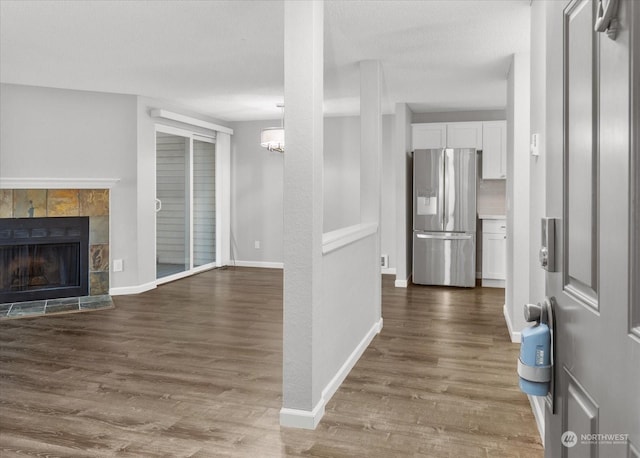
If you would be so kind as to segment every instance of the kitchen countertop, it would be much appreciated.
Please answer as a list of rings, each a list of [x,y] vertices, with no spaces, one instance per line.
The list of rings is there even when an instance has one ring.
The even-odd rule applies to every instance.
[[[497,220],[506,219],[506,215],[488,214],[478,214],[478,218],[481,219],[490,219]]]

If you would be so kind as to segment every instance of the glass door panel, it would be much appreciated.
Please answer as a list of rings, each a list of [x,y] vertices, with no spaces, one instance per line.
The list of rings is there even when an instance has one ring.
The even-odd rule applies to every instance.
[[[190,150],[190,138],[156,131],[156,256],[157,278],[162,278],[190,270],[190,232],[189,228],[190,214],[189,196],[190,192],[190,166],[189,162]]]
[[[193,144],[193,263],[194,267],[210,264],[216,262],[216,198],[215,189],[216,185],[215,176],[215,144],[210,141],[194,139]]]

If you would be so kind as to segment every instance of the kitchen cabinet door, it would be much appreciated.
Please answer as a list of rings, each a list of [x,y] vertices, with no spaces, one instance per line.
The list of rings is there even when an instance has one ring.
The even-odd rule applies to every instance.
[[[446,136],[447,132],[445,123],[417,123],[412,125],[412,150],[423,149],[444,148],[447,146],[446,141]]]
[[[483,142],[482,165],[482,179],[506,179],[506,121],[492,121],[483,123]]]
[[[505,280],[506,274],[506,234],[484,233],[483,231],[482,238],[483,242],[482,253],[482,278],[493,280]]]
[[[457,122],[455,123],[447,123],[447,148],[474,148],[480,151],[483,147],[483,137],[482,122]]]

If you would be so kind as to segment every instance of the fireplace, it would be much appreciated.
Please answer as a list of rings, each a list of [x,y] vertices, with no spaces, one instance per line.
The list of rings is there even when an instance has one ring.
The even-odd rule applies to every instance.
[[[22,218],[0,219],[0,303],[5,303],[71,297],[87,296],[89,287],[89,217],[50,217],[48,218]]]

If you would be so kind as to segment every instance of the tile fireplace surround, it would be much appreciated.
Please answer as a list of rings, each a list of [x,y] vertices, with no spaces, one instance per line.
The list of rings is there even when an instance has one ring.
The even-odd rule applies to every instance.
[[[71,216],[89,216],[89,296],[105,296],[109,293],[109,189],[0,189],[0,218],[58,217]]]

